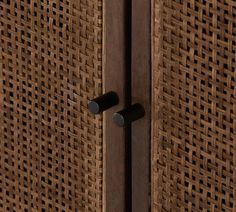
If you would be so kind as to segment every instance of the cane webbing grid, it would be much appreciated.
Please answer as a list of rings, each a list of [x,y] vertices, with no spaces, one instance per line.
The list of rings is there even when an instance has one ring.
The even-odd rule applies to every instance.
[[[153,34],[152,39],[153,47],[153,107],[152,142],[152,211],[219,211],[236,211],[236,69],[236,1],[232,0],[153,0]]]
[[[102,93],[102,0],[0,0],[0,211],[102,211],[102,123],[101,116],[94,117],[87,111],[87,100]]]

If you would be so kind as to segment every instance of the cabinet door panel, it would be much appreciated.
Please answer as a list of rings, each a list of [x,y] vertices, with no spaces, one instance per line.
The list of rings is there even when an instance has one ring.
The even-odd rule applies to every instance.
[[[188,0],[184,1],[174,0],[153,0],[152,33],[152,52],[153,56],[152,71],[153,110],[152,115],[152,211],[235,211],[235,196],[236,186],[235,170],[236,164],[235,155],[235,147],[236,143],[235,136],[235,116],[236,112],[235,101],[235,37],[236,29],[235,24],[236,6],[234,1],[222,1],[218,0],[212,1]]]
[[[0,153],[0,211],[102,211],[103,170],[102,123],[102,115],[95,116],[87,111],[87,101],[102,93],[102,0],[83,1],[69,0],[52,1],[42,0],[27,0],[12,1],[0,0],[0,125],[0,140],[1,144]]]

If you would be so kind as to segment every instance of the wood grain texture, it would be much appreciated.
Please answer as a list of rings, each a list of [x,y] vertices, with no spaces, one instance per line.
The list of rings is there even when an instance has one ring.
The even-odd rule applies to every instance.
[[[151,108],[151,38],[151,0],[134,0],[132,4],[132,75],[132,103],[134,104],[138,102],[144,106],[145,112],[145,117],[132,124],[132,136],[131,140],[132,148],[132,211],[137,212],[148,212],[150,208],[150,160],[151,120],[150,116]]]
[[[115,91],[119,97],[119,105],[112,108],[104,113],[104,131],[105,167],[104,180],[106,183],[104,193],[105,198],[104,207],[104,211],[110,212],[120,212],[129,211],[127,195],[127,156],[126,152],[129,133],[128,129],[119,128],[112,121],[112,117],[113,113],[125,108],[127,105],[127,101],[129,98],[127,95],[129,84],[125,83],[127,79],[128,72],[131,72],[126,68],[130,60],[127,56],[127,47],[126,45],[128,32],[126,27],[127,23],[127,13],[126,15],[127,7],[127,1],[125,0],[114,1],[106,0],[104,3],[105,12],[104,17],[104,71],[104,92]]]

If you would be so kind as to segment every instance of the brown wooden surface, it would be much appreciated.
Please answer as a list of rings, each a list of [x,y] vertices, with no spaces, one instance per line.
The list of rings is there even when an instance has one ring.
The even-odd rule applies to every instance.
[[[144,212],[149,211],[149,193],[150,187],[149,181],[150,163],[150,82],[151,84],[150,75],[150,56],[151,52],[150,47],[151,30],[150,17],[151,4],[150,0],[133,0],[132,9],[132,103],[141,103],[145,108],[146,113],[144,118],[138,121],[133,123],[132,128],[132,211],[137,212]]]
[[[125,26],[126,22],[125,17],[127,0],[122,0],[116,1],[106,0],[104,3],[104,50],[103,54],[105,59],[104,64],[104,72],[103,76],[104,82],[104,92],[112,90],[116,92],[119,95],[120,101],[119,105],[111,109],[104,114],[104,156],[105,160],[104,185],[104,211],[109,212],[120,212],[127,211],[127,194],[125,185],[126,181],[126,159],[125,154],[126,138],[128,134],[127,130],[117,127],[112,121],[112,114],[124,108],[129,98],[127,92],[126,75],[127,77],[127,64],[129,63],[129,59],[127,56],[126,45],[127,39]]]
[[[120,104],[104,114],[104,155],[106,162],[106,170],[104,178],[106,186],[104,190],[105,200],[104,205],[104,211],[129,211],[144,212],[149,210],[149,177],[150,122],[150,30],[150,4],[149,0],[139,0],[131,7],[130,1],[111,1],[107,0],[104,5],[105,11],[104,18],[105,22],[104,29],[104,78],[105,92],[112,90],[117,92],[120,98]],[[112,122],[112,114],[130,104],[131,94],[133,103],[140,102],[146,109],[146,117],[132,125],[132,137],[130,136],[131,128],[124,129],[116,127]],[[131,9],[133,15],[132,28],[131,25]],[[132,146],[132,155],[131,150],[130,143]],[[131,65],[131,58],[132,60],[132,68]]]

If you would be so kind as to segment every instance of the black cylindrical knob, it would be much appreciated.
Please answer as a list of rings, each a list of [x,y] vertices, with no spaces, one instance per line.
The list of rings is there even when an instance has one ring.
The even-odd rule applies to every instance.
[[[89,111],[95,114],[97,114],[101,113],[106,110],[118,104],[119,103],[119,99],[117,94],[115,92],[111,91],[107,93],[92,100],[88,102],[88,107]]]
[[[113,122],[117,124],[120,127],[124,127],[141,118],[144,117],[145,113],[145,111],[142,105],[138,103],[136,103],[125,109],[120,111],[113,114]]]

